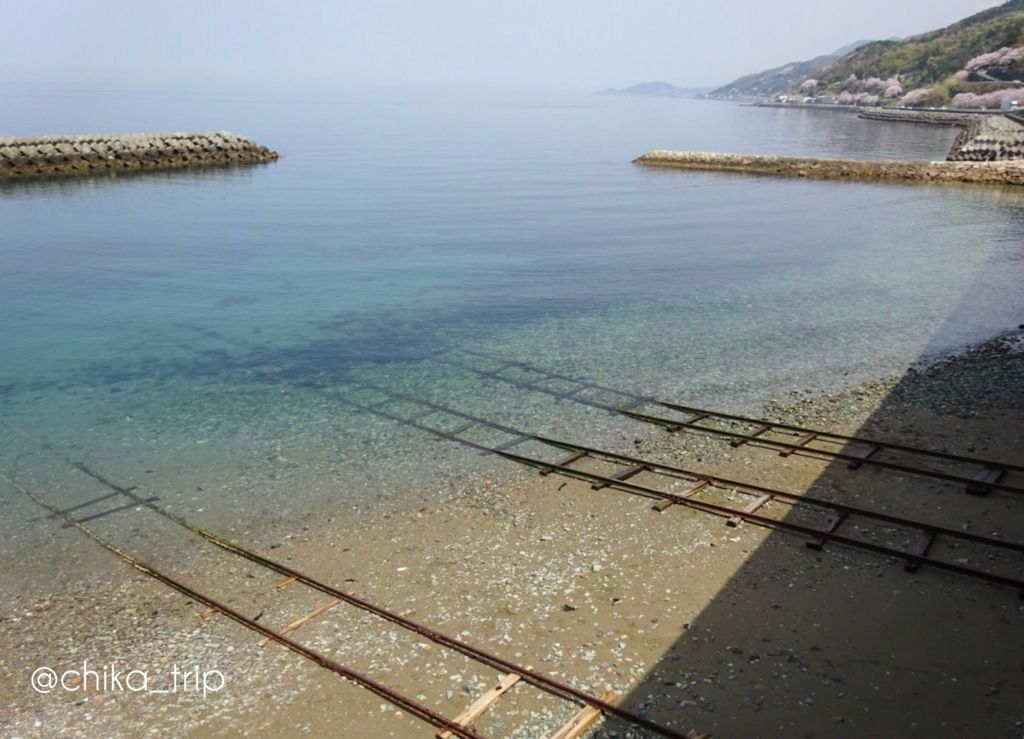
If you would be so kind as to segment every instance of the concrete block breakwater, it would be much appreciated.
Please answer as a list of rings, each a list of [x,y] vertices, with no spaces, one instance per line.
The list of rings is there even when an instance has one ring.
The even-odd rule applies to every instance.
[[[961,127],[960,131],[947,157],[948,161],[1008,161],[1024,159],[1024,126],[1019,122],[998,113],[987,114],[939,111],[895,110],[872,109],[861,113],[860,118],[889,122],[904,122]]]
[[[66,136],[18,137],[0,137],[0,178],[11,178],[99,173],[129,170],[162,169],[217,166],[266,162],[280,158],[278,153],[247,138],[222,131],[206,133],[154,133]]]
[[[1024,160],[1024,126],[1006,117],[996,116],[970,122],[958,136],[947,158],[951,161],[991,161]]]
[[[914,161],[857,160],[799,157],[651,150],[633,161],[637,164],[652,166],[707,171],[719,171],[791,177],[850,180],[885,181],[906,181],[930,183],[967,183],[1024,186],[1024,161],[977,162],[947,161],[936,162]]]

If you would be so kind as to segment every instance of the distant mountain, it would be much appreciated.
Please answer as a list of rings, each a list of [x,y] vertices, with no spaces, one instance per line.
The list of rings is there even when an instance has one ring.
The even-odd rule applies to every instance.
[[[822,55],[810,60],[795,62],[761,72],[744,76],[727,85],[707,93],[706,97],[716,99],[736,99],[765,98],[788,92],[794,89],[804,80],[820,73],[828,66],[847,54],[871,42],[862,40],[843,47],[830,54]]]
[[[598,95],[637,96],[683,98],[695,98],[709,91],[711,87],[693,88],[681,88],[665,81],[655,81],[636,84],[622,89],[608,89],[597,92]]]
[[[873,41],[867,40],[860,40],[842,47],[833,52],[832,56],[841,57],[851,53]],[[896,36],[888,40],[899,40]]]

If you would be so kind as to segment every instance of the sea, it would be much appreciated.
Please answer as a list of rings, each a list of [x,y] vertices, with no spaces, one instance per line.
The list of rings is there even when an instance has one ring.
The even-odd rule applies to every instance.
[[[75,505],[103,494],[85,468],[189,516],[244,528],[320,515],[324,510],[370,511],[436,502],[511,474],[513,465],[438,436],[475,419],[594,445],[620,446],[649,431],[636,422],[572,401],[579,380],[702,406],[747,412],[793,391],[813,393],[896,372],[1015,327],[1024,315],[1024,192],[994,188],[815,181],[647,168],[631,162],[650,148],[871,158],[943,159],[956,129],[861,120],[848,112],[754,107],[713,101],[544,94],[243,95],[64,90],[8,92],[0,112],[0,135],[231,130],[281,152],[280,161],[248,167],[0,183],[0,471],[61,504]],[[1,526],[34,535],[13,490],[0,485]],[[461,435],[492,443],[502,435],[480,424]]]

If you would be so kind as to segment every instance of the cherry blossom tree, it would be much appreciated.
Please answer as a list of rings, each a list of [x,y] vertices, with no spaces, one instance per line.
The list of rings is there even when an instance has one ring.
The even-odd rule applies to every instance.
[[[905,105],[911,106],[925,104],[936,95],[937,91],[934,87],[929,87],[925,88],[920,88],[907,92],[900,101]]]
[[[1004,47],[995,51],[980,55],[968,61],[963,69],[969,74],[992,68],[1007,68],[1024,61],[1024,46],[1019,47]]]
[[[1016,88],[1011,88],[985,93],[959,93],[952,100],[954,107],[963,108],[1000,108],[1003,103],[1017,101],[1019,105],[1024,105],[1024,89]]]

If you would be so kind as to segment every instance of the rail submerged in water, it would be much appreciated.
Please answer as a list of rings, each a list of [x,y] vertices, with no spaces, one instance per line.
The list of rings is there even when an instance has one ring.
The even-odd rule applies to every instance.
[[[841,159],[660,150],[652,150],[635,159],[633,163],[648,166],[707,171],[717,171],[788,177],[842,180],[919,182],[924,183],[958,183],[1024,186],[1024,161],[993,161],[989,162],[868,160]]]
[[[98,174],[135,170],[176,169],[262,163],[278,159],[280,154],[247,138],[224,131],[201,133],[147,133],[69,136],[0,137],[0,180],[32,177]]]
[[[424,624],[302,572],[297,567],[267,558],[237,543],[198,526],[182,516],[156,504],[156,498],[142,498],[133,488],[119,485],[82,462],[71,459],[44,440],[36,438],[5,421],[0,423],[109,489],[110,493],[62,509],[49,497],[0,472],[0,482],[50,512],[50,517],[62,519],[67,527],[73,527],[135,569],[209,609],[201,618],[220,614],[263,637],[258,646],[274,642],[316,664],[376,694],[402,710],[437,728],[437,739],[459,736],[468,739],[484,739],[472,726],[503,694],[520,681],[561,699],[580,704],[584,707],[552,734],[549,739],[577,739],[603,715],[613,717],[646,732],[645,736],[661,736],[671,739],[710,739],[711,735],[695,730],[679,730],[657,723],[620,705],[609,690],[596,696],[528,666],[521,665]],[[456,718],[449,718],[424,703],[338,661],[330,655],[290,636],[295,629],[343,602],[439,645],[506,674]],[[333,598],[278,631],[259,621],[263,613],[251,618],[232,606],[224,595],[202,591],[166,573],[85,524],[102,516],[146,509],[205,542],[276,575],[285,576],[275,584],[277,591],[295,583]],[[114,497],[127,498],[128,505],[76,518],[70,514]]]

